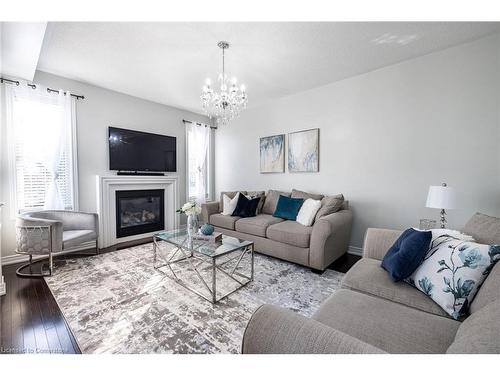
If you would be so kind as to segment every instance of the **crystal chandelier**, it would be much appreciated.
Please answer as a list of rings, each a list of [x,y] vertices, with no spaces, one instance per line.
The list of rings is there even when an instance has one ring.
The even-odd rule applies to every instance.
[[[229,42],[221,41],[217,44],[222,50],[222,73],[219,74],[218,81],[220,81],[220,91],[215,91],[211,86],[211,80],[207,78],[206,83],[203,87],[201,97],[203,109],[207,115],[211,118],[215,117],[218,125],[227,125],[233,119],[239,115],[242,110],[246,108],[248,99],[245,86],[241,85],[238,89],[236,77],[232,77],[230,81],[225,73],[225,50],[229,48]]]

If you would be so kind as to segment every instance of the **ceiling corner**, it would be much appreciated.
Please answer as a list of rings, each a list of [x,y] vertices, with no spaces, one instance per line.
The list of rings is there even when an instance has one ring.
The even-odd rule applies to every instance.
[[[33,80],[40,55],[41,50],[47,25],[47,22],[2,22],[0,25],[1,28],[0,35],[1,40],[0,45],[0,50],[2,62],[0,73],[5,76],[13,77],[29,81]]]

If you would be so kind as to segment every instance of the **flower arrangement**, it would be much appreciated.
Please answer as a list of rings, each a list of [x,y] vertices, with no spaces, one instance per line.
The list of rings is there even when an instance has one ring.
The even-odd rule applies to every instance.
[[[187,202],[179,209],[175,212],[182,213],[183,213],[189,216],[193,215],[197,215],[201,213],[201,207],[194,201],[189,201],[191,202]]]

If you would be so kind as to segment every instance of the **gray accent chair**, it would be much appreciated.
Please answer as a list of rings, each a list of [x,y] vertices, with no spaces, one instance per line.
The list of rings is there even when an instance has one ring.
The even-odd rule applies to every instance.
[[[52,275],[53,269],[53,256],[66,253],[70,250],[75,251],[74,247],[90,241],[95,241],[95,254],[99,254],[98,241],[98,235],[99,227],[97,214],[74,211],[54,210],[46,210],[25,213],[18,216],[16,223],[16,236],[17,244],[16,253],[29,256],[29,263],[23,265],[17,269],[16,273],[22,277],[40,277]],[[48,256],[48,272],[32,273],[33,255]],[[25,272],[25,268],[30,268],[30,272]]]
[[[241,218],[237,216],[230,216],[222,215],[223,207],[223,193],[232,198],[238,192],[221,192],[221,202],[209,202],[202,205],[202,221],[213,225],[217,231],[237,238],[254,242],[255,250],[260,253],[309,267],[315,271],[322,272],[333,262],[347,252],[350,239],[353,215],[349,207],[349,202],[342,199],[336,212],[320,217],[309,227],[301,225],[295,221],[278,218],[272,215],[276,207],[279,194],[294,197],[294,193],[303,198],[323,199],[324,195],[304,193],[295,190],[291,192],[281,192],[270,190],[265,196],[263,191],[239,191],[244,194],[264,196],[263,202],[259,206],[256,217]]]
[[[496,264],[470,304],[469,315],[460,321],[454,320],[438,305],[420,291],[403,282],[394,283],[381,267],[381,261],[388,249],[400,235],[402,231],[370,228],[366,233],[363,249],[363,256],[344,277],[341,288],[325,301],[310,319],[285,309],[269,305],[263,305],[254,313],[248,324],[243,338],[242,353],[398,353],[413,354],[420,353],[475,354],[500,353],[500,261]],[[500,244],[500,219],[477,213],[465,225],[463,232],[473,236],[479,243]]]

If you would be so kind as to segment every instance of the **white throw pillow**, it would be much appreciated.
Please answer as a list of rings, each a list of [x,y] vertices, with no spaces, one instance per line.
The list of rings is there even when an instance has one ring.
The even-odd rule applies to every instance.
[[[321,207],[321,200],[314,200],[310,198],[303,203],[300,209],[296,219],[297,222],[305,226],[310,226],[313,224],[316,214]]]
[[[223,194],[223,208],[222,215],[231,216],[233,213],[237,205],[239,196],[240,193],[238,192],[233,199],[232,199],[225,194]]]
[[[406,281],[427,295],[439,305],[456,320],[468,312],[468,308],[479,288],[495,264],[500,258],[500,246],[494,245],[486,245],[455,238],[447,232],[436,237],[433,229],[433,239],[431,246],[422,263]]]

